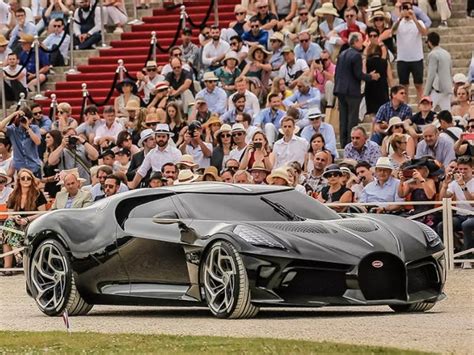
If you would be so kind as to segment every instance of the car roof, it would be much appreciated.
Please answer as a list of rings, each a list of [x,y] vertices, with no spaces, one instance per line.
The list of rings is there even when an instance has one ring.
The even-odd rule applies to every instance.
[[[184,193],[188,192],[197,193],[205,193],[220,194],[218,193],[227,194],[256,194],[280,191],[291,190],[292,187],[269,185],[241,184],[233,184],[218,182],[194,182],[196,183],[177,185],[161,187],[161,189],[175,192],[176,193]]]

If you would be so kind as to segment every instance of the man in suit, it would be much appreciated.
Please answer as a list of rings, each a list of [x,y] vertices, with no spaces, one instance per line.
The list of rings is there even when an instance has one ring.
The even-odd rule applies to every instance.
[[[451,81],[452,62],[450,53],[439,46],[440,40],[439,34],[435,32],[430,32],[427,37],[427,45],[431,50],[428,56],[428,72],[427,79],[423,95],[432,97],[433,103],[433,108],[439,106],[441,110],[450,110],[451,106],[452,80]]]
[[[70,172],[65,175],[63,179],[63,183],[66,191],[61,191],[57,193],[56,198],[52,207],[51,210],[70,208],[80,208],[89,206],[93,201],[90,192],[86,191],[82,191],[80,188],[81,182],[79,176],[78,171],[74,172]]]
[[[363,37],[359,32],[350,33],[349,40],[350,48],[341,53],[336,66],[334,94],[338,97],[339,101],[340,119],[340,133],[341,147],[345,147],[350,141],[350,133],[352,128],[357,126],[359,117],[359,108],[362,96],[361,93],[361,81],[379,80],[380,75],[374,71],[368,74],[362,72],[362,59],[361,52],[363,48]]]

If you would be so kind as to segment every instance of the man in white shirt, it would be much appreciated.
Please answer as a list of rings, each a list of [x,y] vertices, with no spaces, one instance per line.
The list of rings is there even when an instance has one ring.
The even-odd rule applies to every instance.
[[[290,89],[293,89],[297,84],[297,79],[303,74],[308,71],[309,71],[309,67],[304,59],[296,59],[293,49],[287,46],[282,49],[282,52],[285,62],[279,69],[279,76],[284,78],[285,82]]]
[[[153,171],[161,171],[162,166],[167,163],[177,163],[183,154],[177,148],[170,145],[169,141],[174,135],[169,129],[168,124],[158,124],[155,130],[155,137],[157,146],[151,150],[145,157],[141,166],[138,168],[133,181],[129,182],[128,186],[132,189],[136,188],[147,174],[150,169]]]
[[[216,113],[220,116],[226,112],[227,104],[227,96],[225,91],[221,88],[217,87],[218,79],[213,72],[206,72],[203,77],[205,88],[198,92],[195,99],[201,98],[205,100],[208,106],[211,113]]]
[[[181,144],[179,148],[182,154],[187,154],[192,156],[196,164],[198,164],[199,168],[205,168],[210,166],[210,158],[213,150],[212,143],[207,143],[202,140],[202,124],[198,121],[194,121],[189,124],[188,129],[185,134],[183,143]]]
[[[247,147],[246,140],[246,131],[244,125],[241,123],[235,123],[232,127],[232,131],[231,131],[234,144],[234,148],[230,151],[229,156],[229,160],[234,159],[240,163],[243,155]]]
[[[165,76],[158,74],[157,69],[157,63],[154,61],[147,61],[145,71],[146,71],[146,75],[140,71],[136,74],[138,81],[138,92],[143,91],[144,95],[143,100],[146,104],[150,104],[150,95],[155,89],[157,83],[165,80]]]
[[[64,35],[64,21],[62,18],[58,18],[53,21],[53,28],[54,32],[48,35],[42,43],[48,50],[52,50],[54,46],[58,47],[57,46],[61,41]],[[50,65],[55,66],[65,66],[65,61],[69,59],[70,37],[67,33],[64,39],[59,48],[59,52],[57,51],[49,54]]]
[[[114,110],[113,106],[107,106],[104,108],[103,115],[105,124],[97,128],[96,133],[94,140],[94,143],[102,147],[108,147],[111,143],[115,143],[118,135],[124,128],[120,123],[116,122],[115,110]]]
[[[100,6],[95,6],[91,4],[90,0],[79,0],[78,6],[74,13],[74,41],[77,49],[92,49],[101,39],[101,15]],[[95,9],[93,14],[90,12]]]
[[[228,109],[230,110],[234,108],[235,106],[233,102],[233,97],[238,93],[245,95],[245,112],[251,112],[252,115],[255,116],[260,112],[260,105],[257,96],[248,90],[248,79],[245,77],[240,77],[235,80],[236,93],[232,94],[228,99]]]
[[[226,53],[230,50],[230,45],[225,41],[220,38],[220,31],[218,25],[212,25],[210,31],[210,35],[212,40],[204,46],[202,56],[202,61],[206,70],[208,71],[212,71],[218,68],[221,64],[222,59],[224,58]]]
[[[27,73],[25,68],[15,77],[5,77],[5,90],[6,100],[13,101],[18,101],[20,93],[24,93],[27,94]],[[5,73],[12,75],[17,73],[21,67],[19,64],[18,56],[12,51],[7,57],[8,66],[4,68]]]
[[[306,153],[308,150],[308,143],[306,140],[295,135],[295,122],[293,118],[288,115],[281,120],[281,129],[283,133],[283,138],[275,142],[273,148],[273,152],[275,156],[275,164],[272,169],[275,169],[284,166],[294,161],[298,161],[303,167]]]
[[[399,80],[401,85],[405,86],[406,93],[408,90],[410,72],[412,74],[415,87],[417,91],[417,100],[419,101],[423,95],[423,45],[422,36],[426,35],[428,31],[421,20],[417,20],[413,9],[413,5],[409,3],[403,3],[401,10],[401,15],[392,28],[393,33],[396,34],[397,44],[397,69]]]

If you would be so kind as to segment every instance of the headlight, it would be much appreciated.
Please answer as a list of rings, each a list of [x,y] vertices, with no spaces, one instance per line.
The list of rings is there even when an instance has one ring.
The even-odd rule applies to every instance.
[[[427,244],[431,247],[435,247],[441,243],[442,241],[439,235],[432,229],[428,226],[420,222],[416,221],[414,221],[422,230],[426,240]]]
[[[252,228],[244,225],[239,225],[233,230],[236,234],[247,242],[255,246],[260,246],[264,247],[282,249],[286,249],[283,244],[282,244],[270,235],[256,228]]]

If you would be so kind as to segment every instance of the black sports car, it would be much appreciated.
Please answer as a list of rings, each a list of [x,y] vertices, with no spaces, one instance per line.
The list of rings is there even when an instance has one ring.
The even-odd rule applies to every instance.
[[[98,202],[88,208],[53,211],[35,220],[27,229],[24,264],[28,291],[44,314],[56,316],[67,310],[70,315],[86,314],[94,304],[207,306],[215,316],[223,318],[244,318],[256,316],[260,306],[389,305],[394,311],[426,311],[444,297],[445,269],[444,247],[438,235],[423,224],[388,215],[339,215],[315,200],[289,188],[252,185],[232,185],[221,183],[194,183],[156,189],[142,189],[121,194]]]

